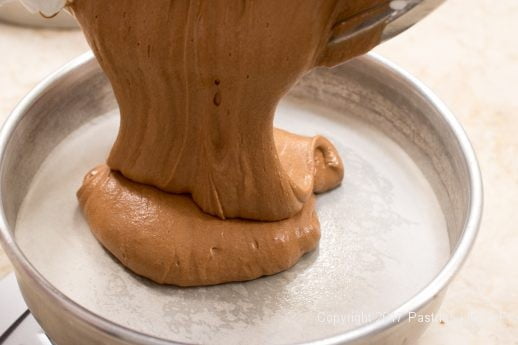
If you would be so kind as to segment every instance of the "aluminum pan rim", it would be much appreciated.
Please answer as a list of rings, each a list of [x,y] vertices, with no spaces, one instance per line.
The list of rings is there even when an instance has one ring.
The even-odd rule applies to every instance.
[[[419,310],[430,302],[446,287],[463,265],[476,239],[482,215],[483,199],[482,181],[479,167],[473,147],[459,122],[442,101],[426,86],[407,72],[388,60],[376,54],[371,53],[362,58],[372,64],[382,67],[389,73],[409,84],[418,94],[428,100],[449,126],[460,148],[468,170],[469,186],[469,195],[467,216],[458,243],[446,264],[433,280],[423,289],[389,315],[340,334],[311,342],[306,344],[341,344],[364,340],[408,320],[410,313]],[[185,344],[148,335],[115,323],[93,313],[64,295],[41,275],[27,259],[15,241],[13,232],[9,231],[5,215],[3,202],[0,197],[0,237],[5,250],[10,259],[16,262],[16,266],[38,283],[47,298],[55,301],[63,308],[93,328],[128,342],[155,345]],[[94,60],[93,54],[89,52],[78,57],[47,77],[22,99],[7,118],[0,132],[0,179],[4,176],[6,149],[13,134],[24,115],[46,89],[58,82],[65,75]],[[3,190],[0,185],[0,196]]]

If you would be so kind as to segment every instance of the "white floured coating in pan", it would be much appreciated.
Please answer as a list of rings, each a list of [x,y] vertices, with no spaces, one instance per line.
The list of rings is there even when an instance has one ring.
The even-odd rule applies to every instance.
[[[72,1],[62,0],[19,0],[28,10],[35,13],[40,11],[44,15],[51,16],[57,13],[63,9],[67,3],[70,3]],[[5,4],[3,3],[12,2],[16,0],[0,0],[0,5]]]
[[[440,206],[430,185],[418,167],[405,151],[378,129],[357,120],[361,115],[348,116],[350,110],[337,112],[314,103],[284,100],[276,111],[275,126],[305,135],[321,134],[331,139],[344,159],[346,177],[342,186],[317,198],[317,206],[322,232],[319,249],[305,256],[292,268],[279,274],[247,282],[186,289],[159,285],[138,277],[122,267],[94,238],[78,206],[75,193],[88,169],[105,160],[118,130],[119,123],[118,110],[92,120],[69,136],[49,155],[32,181],[16,221],[15,235],[18,244],[31,263],[50,283],[76,302],[106,319],[145,333],[181,342],[196,343],[252,345],[298,343],[326,337],[357,327],[394,310],[426,286],[448,260],[450,254],[446,223]]]

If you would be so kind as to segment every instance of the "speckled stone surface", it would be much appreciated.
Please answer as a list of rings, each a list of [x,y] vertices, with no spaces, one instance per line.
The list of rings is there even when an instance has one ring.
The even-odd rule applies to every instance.
[[[518,340],[518,213],[515,209],[518,204],[518,160],[518,95],[516,85],[518,78],[518,3],[514,0],[449,0],[439,10],[409,31],[379,47],[376,51],[406,69],[424,82],[445,101],[464,126],[478,154],[485,185],[485,208],[481,231],[473,252],[460,274],[452,284],[440,313],[430,322],[431,326],[421,339],[419,345],[495,344],[516,345]],[[0,121],[4,120],[9,112],[22,97],[45,76],[88,49],[80,31],[33,30],[0,24]],[[12,271],[9,262],[0,248],[0,278]]]

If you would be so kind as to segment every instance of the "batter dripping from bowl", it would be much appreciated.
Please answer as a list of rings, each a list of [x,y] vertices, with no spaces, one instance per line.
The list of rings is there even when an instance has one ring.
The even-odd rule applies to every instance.
[[[68,6],[79,22],[100,64],[110,81],[120,108],[121,119],[119,133],[106,164],[96,167],[87,174],[77,194],[83,212],[96,238],[129,269],[156,282],[184,286],[206,285],[247,280],[277,273],[294,265],[302,255],[317,247],[320,234],[314,195],[335,188],[341,183],[344,172],[341,159],[332,144],[321,136],[305,137],[273,128],[274,113],[279,100],[303,74],[315,66],[331,66],[366,52],[380,41],[382,26],[373,27],[351,40],[330,44],[335,34],[361,23],[362,13],[370,13],[387,5],[384,0],[158,0],[140,1],[73,0]]]

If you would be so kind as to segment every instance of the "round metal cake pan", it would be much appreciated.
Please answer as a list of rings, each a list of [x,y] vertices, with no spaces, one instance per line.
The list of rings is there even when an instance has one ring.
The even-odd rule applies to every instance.
[[[375,55],[367,55],[332,69],[320,68],[309,73],[290,93],[290,97],[314,100],[336,109],[350,109],[351,113],[360,114],[361,120],[380,131],[403,149],[419,168],[433,189],[444,215],[450,246],[450,256],[442,268],[426,286],[389,314],[350,330],[311,342],[317,344],[409,344],[416,340],[428,325],[409,315],[430,314],[438,310],[449,283],[458,272],[469,253],[477,234],[482,210],[482,184],[476,157],[466,135],[458,122],[439,99],[417,80],[391,63]],[[35,267],[23,252],[15,238],[16,220],[32,179],[50,152],[69,134],[96,116],[117,107],[110,86],[91,53],[78,58],[46,79],[22,100],[6,121],[0,136],[0,221],[2,245],[13,264],[22,293],[31,311],[55,344],[170,344],[176,342],[147,335],[115,323],[97,315],[68,297],[48,281]]]

